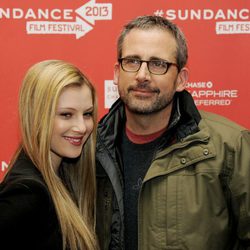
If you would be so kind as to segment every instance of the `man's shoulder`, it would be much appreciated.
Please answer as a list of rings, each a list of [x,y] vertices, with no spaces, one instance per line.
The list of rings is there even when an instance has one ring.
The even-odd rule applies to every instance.
[[[200,112],[202,119],[199,125],[199,127],[207,127],[209,130],[211,135],[218,137],[223,138],[226,140],[234,141],[241,137],[245,137],[246,133],[249,134],[249,130],[237,123],[224,116],[215,113],[204,111],[200,111]]]
[[[201,116],[203,120],[204,120],[209,124],[216,126],[216,125],[220,127],[224,127],[232,130],[241,131],[247,130],[247,129],[234,121],[233,121],[226,117],[218,114],[206,111],[200,111]]]

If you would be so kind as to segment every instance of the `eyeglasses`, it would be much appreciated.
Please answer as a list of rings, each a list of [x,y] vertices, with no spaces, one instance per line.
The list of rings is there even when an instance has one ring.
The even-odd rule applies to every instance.
[[[143,62],[147,63],[147,67],[149,72],[156,75],[161,75],[166,74],[171,65],[173,65],[177,67],[178,69],[178,65],[176,63],[166,62],[168,61],[158,59],[146,61],[147,60],[142,60],[135,58],[119,58],[118,61],[120,64],[122,69],[126,72],[138,72],[140,69]]]

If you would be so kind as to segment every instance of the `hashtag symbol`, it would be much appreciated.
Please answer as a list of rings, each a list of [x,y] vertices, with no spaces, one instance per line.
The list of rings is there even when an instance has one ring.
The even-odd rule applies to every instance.
[[[164,13],[163,10],[156,10],[154,13],[154,15],[163,17]]]

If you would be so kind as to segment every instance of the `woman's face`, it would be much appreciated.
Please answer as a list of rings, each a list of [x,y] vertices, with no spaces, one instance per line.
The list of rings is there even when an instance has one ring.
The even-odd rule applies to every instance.
[[[74,158],[78,157],[81,153],[84,144],[93,130],[94,125],[93,118],[93,102],[91,92],[87,84],[80,86],[73,85],[65,88],[60,95],[56,111],[53,127],[51,143],[51,154],[53,166],[57,170],[61,162],[62,158]]]

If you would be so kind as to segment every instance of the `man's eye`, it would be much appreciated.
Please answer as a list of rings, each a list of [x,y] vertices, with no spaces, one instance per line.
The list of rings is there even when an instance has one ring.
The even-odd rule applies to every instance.
[[[156,60],[154,61],[150,61],[150,64],[155,67],[166,67],[166,63],[164,61]]]
[[[128,64],[140,64],[140,60],[132,58],[127,58],[126,60],[125,58],[125,63]]]

